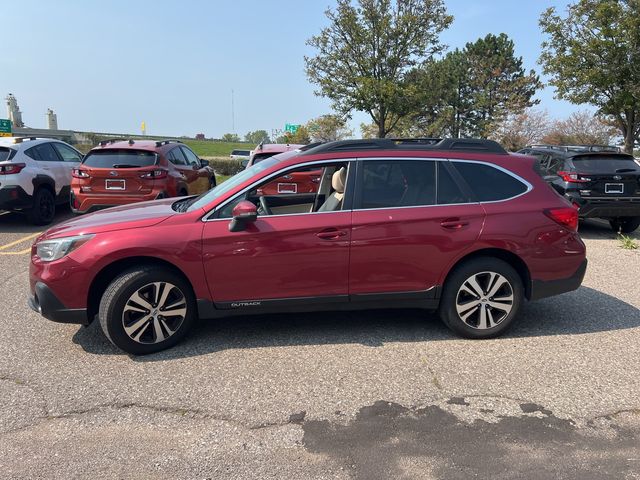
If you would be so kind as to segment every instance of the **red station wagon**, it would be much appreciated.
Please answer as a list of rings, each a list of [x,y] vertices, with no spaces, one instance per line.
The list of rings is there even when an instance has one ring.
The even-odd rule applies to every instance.
[[[105,335],[116,345],[131,354],[145,354],[173,346],[185,336],[197,319],[270,312],[417,307],[436,311],[453,331],[467,338],[489,338],[502,334],[513,322],[524,302],[574,290],[581,284],[586,268],[585,247],[577,232],[578,212],[535,172],[533,157],[513,157],[494,141],[466,139],[378,140],[340,141],[277,155],[254,165],[201,196],[179,199],[166,199],[103,211],[55,226],[34,241],[30,267],[30,306],[50,320],[86,324],[98,318]],[[320,171],[318,187],[314,193],[264,193],[264,186],[285,175]]]
[[[170,197],[183,196],[203,193],[216,185],[215,174],[206,161],[199,159],[193,151],[179,141],[171,140],[156,141],[144,140],[132,140],[124,141],[111,140],[101,142],[98,146],[89,151],[79,166],[72,171],[71,196],[71,208],[74,213],[84,213],[96,209]]]

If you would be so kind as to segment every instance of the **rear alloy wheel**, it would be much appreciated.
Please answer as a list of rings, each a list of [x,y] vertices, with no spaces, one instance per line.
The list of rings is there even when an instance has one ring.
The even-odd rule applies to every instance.
[[[619,217],[616,219],[610,221],[611,228],[617,233],[631,233],[640,227],[640,215],[635,217]]]
[[[491,338],[499,335],[507,329],[516,315],[523,298],[522,282],[517,272],[508,264],[502,260],[491,258],[478,258],[461,265],[450,276],[444,289],[439,314],[447,326],[464,337],[473,338]]]
[[[105,292],[100,303],[99,316],[101,326],[105,334],[113,344],[131,354],[147,354],[168,348],[179,342],[186,334],[195,320],[196,314],[194,297],[190,287],[181,277],[169,270],[157,267],[146,267],[125,272],[111,283]]]
[[[29,218],[32,223],[36,225],[46,225],[52,222],[55,215],[55,200],[52,194],[48,188],[39,188],[36,192],[33,198],[33,206],[29,213]]]

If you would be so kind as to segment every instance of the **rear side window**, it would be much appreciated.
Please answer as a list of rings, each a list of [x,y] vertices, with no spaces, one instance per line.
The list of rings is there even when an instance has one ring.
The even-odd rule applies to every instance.
[[[527,185],[508,174],[494,167],[485,164],[461,162],[452,162],[474,193],[478,201],[482,202],[503,200],[514,197],[527,191]]]
[[[10,160],[14,156],[16,151],[10,148],[6,147],[0,147],[0,161],[5,161]]]
[[[436,200],[436,165],[434,161],[406,160],[391,159],[389,160],[372,160],[363,162],[363,175],[359,206],[362,209],[434,205]]]
[[[38,161],[57,162],[61,161],[57,154],[49,143],[43,143],[30,148],[25,151],[28,156]]]
[[[438,162],[437,193],[437,203],[441,205],[465,203],[469,203],[471,199],[467,195],[463,193],[446,168],[445,162]]]
[[[581,173],[609,174],[620,173],[625,171],[632,172],[640,172],[640,167],[635,163],[634,158],[626,157],[599,155],[591,155],[587,156],[581,156],[573,157],[572,161],[577,171]]]
[[[99,150],[88,153],[83,162],[83,165],[99,168],[133,168],[151,166],[156,164],[156,154],[148,151],[108,149],[110,150]]]

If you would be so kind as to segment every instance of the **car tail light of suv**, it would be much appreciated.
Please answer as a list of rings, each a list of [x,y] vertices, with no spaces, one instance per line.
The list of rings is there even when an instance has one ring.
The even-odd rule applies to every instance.
[[[140,175],[140,178],[147,179],[161,179],[166,178],[168,174],[167,170],[160,169],[156,169],[156,170],[149,171],[144,173]]]
[[[26,167],[26,163],[9,163],[11,164],[6,164],[0,165],[0,175],[10,175],[20,173],[21,170]]]
[[[578,173],[574,173],[563,171],[558,171],[558,175],[566,182],[571,183],[586,183],[591,181],[592,179],[584,176]]]
[[[547,209],[543,211],[547,216],[559,224],[573,231],[577,231],[579,218],[578,211],[575,207],[557,208]]]

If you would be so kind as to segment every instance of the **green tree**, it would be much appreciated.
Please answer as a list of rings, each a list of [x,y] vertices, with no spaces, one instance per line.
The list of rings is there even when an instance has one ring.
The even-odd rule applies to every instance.
[[[417,86],[406,78],[410,70],[444,49],[439,40],[440,33],[450,25],[452,17],[447,15],[443,0],[359,0],[355,6],[350,0],[338,0],[336,9],[325,11],[330,24],[306,43],[318,50],[315,57],[305,57],[306,71],[309,80],[319,87],[315,94],[327,97],[332,100],[334,109],[342,116],[348,116],[355,110],[368,113],[378,128],[378,137],[384,137],[395,129],[399,121],[415,110],[418,95]]]
[[[309,132],[306,126],[301,125],[295,133],[291,133],[287,132],[281,136],[277,138],[276,143],[296,144],[300,144],[305,145],[311,143],[311,140]]]
[[[550,84],[556,88],[556,96],[576,104],[591,104],[597,107],[600,115],[607,117],[617,127],[624,139],[624,150],[632,154],[634,145],[640,135],[640,2],[636,0],[579,0],[569,6],[565,18],[559,16],[554,8],[549,8],[540,16],[540,26],[547,37],[542,44],[542,53],[540,59],[544,72],[551,77]]]
[[[591,144],[602,145],[608,145],[615,133],[615,129],[604,121],[591,113],[587,111],[575,112],[566,119],[553,122],[549,127],[547,133],[540,139],[544,143],[563,145],[587,145]]]
[[[230,142],[235,143],[240,142],[240,138],[237,134],[233,133],[226,133],[222,136],[221,140],[224,142]]]
[[[326,114],[311,120],[305,125],[313,142],[325,142],[339,140],[349,137],[353,135],[353,131],[349,129],[344,118],[338,115]]]
[[[265,130],[258,130],[254,131],[250,131],[244,135],[245,142],[249,142],[254,144],[258,144],[262,142],[268,143],[270,142],[269,133]]]
[[[449,53],[441,60],[427,63],[412,74],[422,93],[421,106],[414,118],[414,125],[428,136],[448,136],[457,137],[466,136],[487,138],[508,116],[522,113],[527,108],[540,102],[533,98],[537,89],[543,87],[538,77],[533,70],[526,72],[522,64],[522,57],[516,57],[513,41],[504,34],[496,35],[490,34],[472,43],[467,43],[462,50],[457,49]]]

